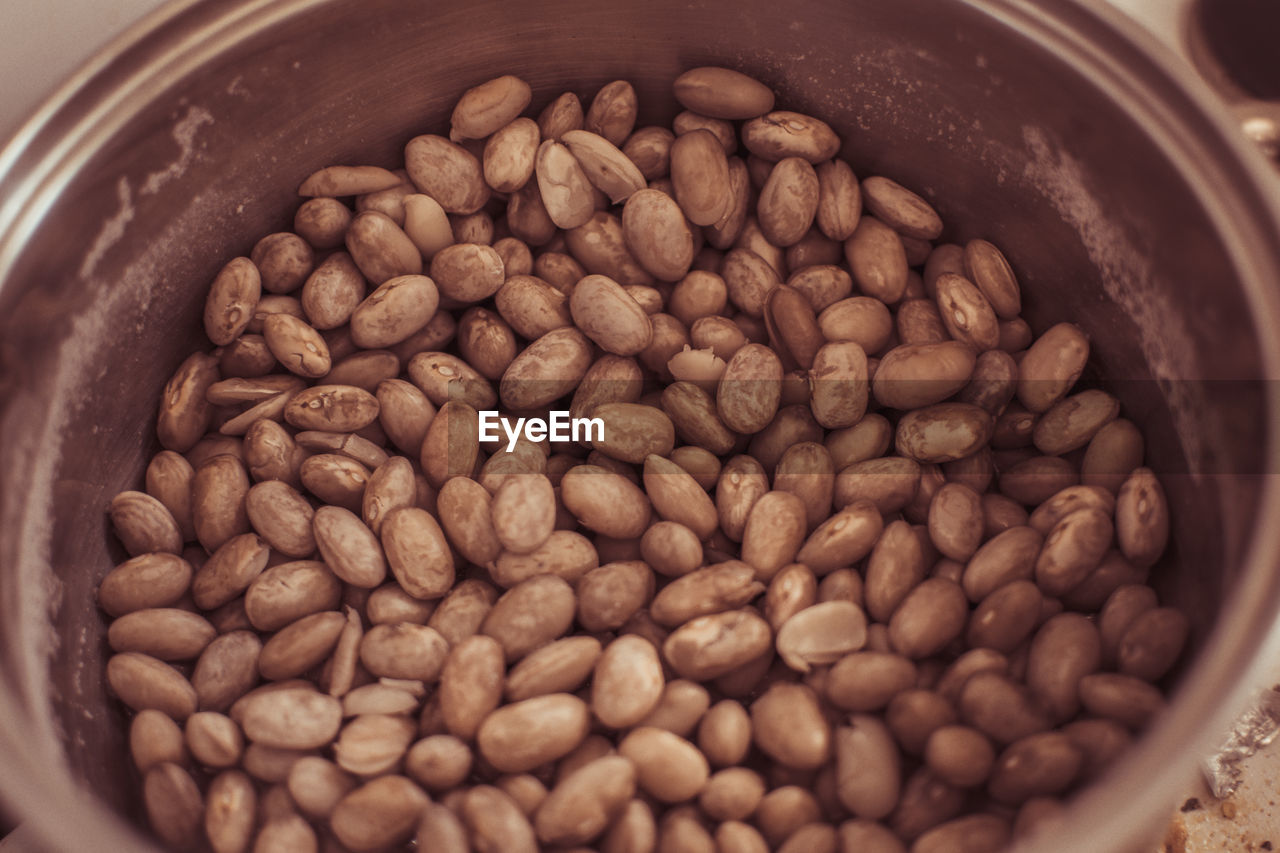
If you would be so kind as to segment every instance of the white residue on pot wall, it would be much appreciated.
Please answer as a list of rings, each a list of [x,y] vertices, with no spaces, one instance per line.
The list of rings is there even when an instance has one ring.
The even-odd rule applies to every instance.
[[[1203,448],[1200,413],[1206,405],[1193,382],[1185,381],[1199,377],[1193,357],[1196,351],[1184,318],[1171,308],[1156,283],[1152,281],[1148,262],[1087,187],[1087,172],[1078,161],[1056,144],[1039,127],[1023,126],[1023,138],[1028,154],[1022,177],[1037,189],[1077,234],[1099,276],[1107,295],[1132,319],[1139,336],[1139,345],[1150,371],[1166,397],[1175,427],[1194,476]]]

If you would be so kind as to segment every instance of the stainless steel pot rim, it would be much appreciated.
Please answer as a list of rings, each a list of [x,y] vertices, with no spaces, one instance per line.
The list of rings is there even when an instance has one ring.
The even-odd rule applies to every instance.
[[[1234,119],[1193,72],[1139,25],[1099,0],[1046,8],[1031,0],[959,0],[1003,22],[1081,69],[1092,66],[1091,79],[1115,99],[1146,117],[1167,155],[1185,169],[1241,268],[1237,270],[1260,327],[1280,328],[1280,293],[1271,285],[1280,279],[1280,184],[1269,166],[1240,133]],[[228,46],[279,22],[325,4],[326,0],[246,0],[236,3],[172,0],[111,42],[51,96],[0,151],[0,289],[22,247],[55,197],[100,143],[115,134],[142,105]],[[1134,824],[1132,815],[1158,815],[1173,804],[1152,780],[1173,775],[1181,780],[1245,701],[1264,661],[1280,653],[1280,627],[1264,617],[1280,611],[1280,582],[1269,570],[1280,562],[1280,530],[1262,524],[1250,544],[1240,583],[1223,609],[1245,608],[1251,619],[1222,620],[1183,683],[1172,709],[1106,782],[1083,793],[1074,808],[1092,815],[1075,838],[1055,840],[1054,850],[1097,850],[1099,841],[1140,840],[1149,827]],[[0,749],[7,755],[2,796],[14,814],[26,817],[50,849],[138,849],[147,845],[139,833],[78,788],[63,767],[56,743],[28,737],[30,715],[49,710],[38,698],[39,671],[4,672],[16,692],[0,691]],[[1271,426],[1260,519],[1280,518],[1280,457],[1280,337],[1259,334]],[[1251,187],[1253,193],[1219,193],[1222,186]],[[1129,810],[1114,808],[1121,791]]]

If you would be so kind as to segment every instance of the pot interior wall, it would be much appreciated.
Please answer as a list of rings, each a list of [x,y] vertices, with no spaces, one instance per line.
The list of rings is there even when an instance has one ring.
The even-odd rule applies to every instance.
[[[134,812],[122,711],[105,693],[103,619],[93,604],[97,582],[117,559],[103,511],[113,493],[137,486],[154,444],[152,428],[160,388],[181,358],[202,345],[199,321],[204,289],[224,261],[249,250],[259,235],[289,227],[301,178],[331,162],[399,165],[403,143],[416,133],[445,131],[453,101],[463,89],[501,73],[516,73],[535,88],[534,111],[568,88],[587,100],[602,83],[625,77],[639,89],[643,123],[668,120],[676,109],[668,83],[680,70],[705,63],[735,66],[774,86],[780,106],[823,116],[837,128],[855,173],[887,175],[925,194],[949,223],[944,240],[987,237],[1005,250],[1023,282],[1028,317],[1037,331],[1063,318],[1083,325],[1093,336],[1097,375],[1105,376],[1149,438],[1149,462],[1165,476],[1176,520],[1172,553],[1157,570],[1160,592],[1194,617],[1200,641],[1222,602],[1252,521],[1253,492],[1214,475],[1263,470],[1264,432],[1255,330],[1229,254],[1194,191],[1146,128],[1109,99],[1106,87],[1053,56],[1033,14],[1000,4],[841,2],[734,4],[665,0],[628,7],[563,0],[535,4],[352,2],[284,3],[260,14],[274,22],[230,48],[236,27],[203,36],[172,78],[65,183],[0,297],[4,365],[11,399],[22,401],[21,419],[9,407],[5,433],[24,440],[4,450],[9,487],[30,483],[25,547],[44,548],[62,589],[53,627],[60,641],[50,673],[54,704],[73,770],[110,802]]]

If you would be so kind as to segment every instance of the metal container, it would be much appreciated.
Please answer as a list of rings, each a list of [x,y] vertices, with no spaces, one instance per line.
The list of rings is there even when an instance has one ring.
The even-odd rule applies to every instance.
[[[675,109],[669,82],[680,70],[705,63],[737,66],[774,87],[781,105],[825,117],[837,128],[855,172],[887,175],[926,194],[948,223],[947,240],[987,237],[1005,248],[1023,283],[1032,326],[1067,317],[1090,330],[1098,366],[1148,436],[1149,459],[1165,478],[1175,519],[1173,543],[1155,582],[1162,596],[1193,616],[1196,655],[1178,676],[1172,708],[1118,767],[1075,801],[1070,828],[1051,850],[1122,851],[1157,834],[1194,762],[1241,704],[1251,672],[1280,646],[1276,460],[1280,413],[1280,207],[1275,178],[1203,86],[1148,37],[1106,7],[1025,0],[803,0],[787,3],[650,0],[644,3],[363,0],[236,0],[173,4],[150,16],[70,81],[0,154],[0,674],[0,797],[51,850],[139,849],[138,808],[121,710],[105,691],[103,618],[93,604],[97,582],[116,558],[103,511],[112,494],[137,484],[154,445],[152,425],[160,388],[181,358],[201,345],[199,316],[205,288],[220,265],[269,231],[288,227],[300,180],[321,165],[352,162],[397,165],[409,136],[442,129],[460,91],[500,73],[516,73],[533,85],[536,110],[566,88],[585,96],[613,78],[634,81],[644,123],[668,119]]]

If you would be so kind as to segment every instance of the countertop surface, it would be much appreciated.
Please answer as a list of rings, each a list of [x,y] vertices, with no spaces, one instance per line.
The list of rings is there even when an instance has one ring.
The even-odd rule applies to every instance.
[[[5,25],[0,32],[0,140],[7,140],[37,106],[97,51],[139,19],[162,4],[162,0],[4,0]],[[1208,853],[1213,850],[1246,853],[1280,850],[1280,745],[1265,749],[1245,763],[1244,782],[1232,798],[1216,800],[1201,779],[1188,779],[1184,801],[1172,805],[1169,831],[1161,853]],[[9,853],[33,850],[20,831],[0,842],[0,850]],[[1111,0],[1117,6],[1131,12],[1165,0]],[[1280,665],[1272,682],[1280,682]]]

